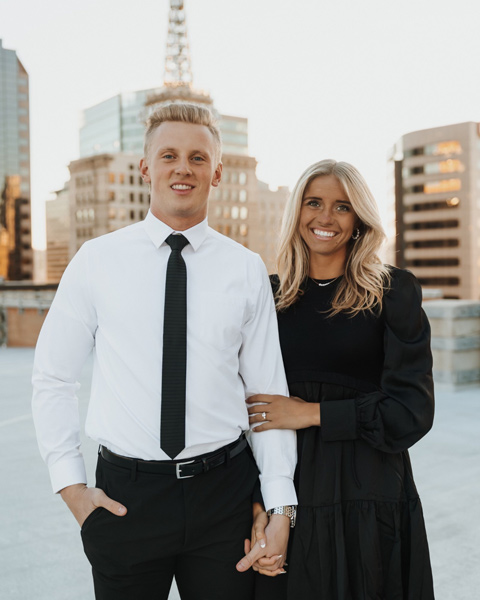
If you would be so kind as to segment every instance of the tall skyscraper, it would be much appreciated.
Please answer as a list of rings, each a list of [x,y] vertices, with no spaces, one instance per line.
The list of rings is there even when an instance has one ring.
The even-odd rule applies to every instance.
[[[248,122],[246,118],[219,114],[209,94],[194,87],[188,42],[184,1],[170,0],[164,82],[162,87],[118,95],[85,110],[80,135],[80,159],[72,162],[69,166],[71,176],[68,193],[70,209],[71,237],[69,247],[70,258],[86,240],[114,230],[144,218],[149,206],[149,193],[139,174],[138,165],[143,153],[143,136],[146,118],[151,111],[163,104],[176,101],[185,101],[207,105],[218,119],[223,141],[223,173],[220,187],[212,191],[208,217],[210,226],[260,254],[269,268],[273,272],[276,239],[287,193],[285,187],[274,193],[256,177],[256,159],[248,154]],[[58,252],[48,254],[49,243],[47,237],[47,262],[49,273],[53,273],[59,262]],[[52,215],[56,212],[52,204]]]
[[[141,154],[143,149],[143,139],[145,116],[145,104],[147,97],[153,93],[155,89],[149,89],[128,93],[122,93],[84,110],[82,116],[83,121],[80,130],[80,158],[106,153],[117,153],[121,152]]]
[[[31,246],[30,174],[29,123],[29,89],[28,74],[14,51],[3,48],[2,40],[0,40],[0,277],[13,280],[31,279],[33,271],[33,254]]]
[[[418,131],[404,135],[396,145],[391,162],[395,175],[396,239],[396,265],[410,269],[416,275],[425,289],[441,289],[445,298],[480,299],[480,124],[472,122],[451,125]]]

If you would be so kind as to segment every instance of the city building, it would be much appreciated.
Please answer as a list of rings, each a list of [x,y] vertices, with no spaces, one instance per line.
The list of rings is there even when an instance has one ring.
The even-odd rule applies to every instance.
[[[260,254],[271,273],[274,269],[275,250],[279,224],[288,192],[285,187],[276,192],[256,178],[256,159],[248,154],[248,120],[243,117],[219,114],[209,94],[194,87],[189,52],[184,5],[181,0],[170,0],[164,83],[162,87],[118,95],[85,110],[80,135],[80,159],[69,164],[70,177],[67,189],[52,202],[62,203],[68,194],[70,226],[70,237],[67,254],[66,246],[56,243],[58,224],[53,223],[57,204],[47,203],[51,214],[47,213],[47,245],[48,281],[57,281],[63,265],[67,263],[83,243],[87,240],[143,219],[149,207],[149,193],[140,176],[138,164],[143,154],[143,138],[145,122],[148,114],[163,104],[181,100],[207,105],[217,117],[223,144],[223,172],[220,187],[212,191],[208,217],[210,226]]]
[[[32,279],[33,271],[33,254],[31,246],[30,170],[29,123],[29,82],[27,73],[15,51],[3,48],[2,40],[0,40],[0,277],[10,280],[19,280]]]
[[[145,117],[145,104],[147,99],[155,90],[149,89],[133,92],[119,94],[100,103],[84,110],[82,114],[82,122],[79,133],[80,143],[80,158],[101,154],[122,152],[138,154],[143,154],[143,140]]]
[[[140,155],[119,152],[86,157],[72,162],[69,166],[71,178],[68,187],[70,229],[69,253],[70,259],[85,241],[116,230],[145,218],[149,205],[149,197],[148,188],[144,183],[138,169]]]
[[[471,300],[480,300],[480,123],[467,122],[418,131],[404,135],[394,147],[390,165],[394,169],[395,193],[396,231],[395,264],[400,267],[409,269],[415,274],[426,291],[440,289],[444,298]]]
[[[46,269],[45,280],[48,282],[58,282],[60,279],[69,261],[70,251],[69,247],[70,241],[70,226],[71,222],[69,196],[69,187],[67,183],[64,188],[56,193],[56,197],[52,200],[48,200],[45,205],[46,215],[46,235],[47,239],[46,258]]]

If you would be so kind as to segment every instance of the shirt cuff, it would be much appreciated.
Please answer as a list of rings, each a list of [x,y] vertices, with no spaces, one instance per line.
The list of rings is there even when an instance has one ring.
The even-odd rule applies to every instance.
[[[283,477],[271,478],[267,478],[260,475],[261,489],[265,510],[269,510],[279,506],[286,506],[297,505],[297,498],[293,482],[290,478]]]
[[[321,425],[321,433],[323,441],[335,441],[352,440],[358,438],[357,431],[356,406],[354,398],[343,400],[324,401],[320,403]]]
[[[84,461],[82,456],[79,457],[60,460],[49,467],[51,482],[54,494],[68,486],[76,484],[87,483],[86,471]]]

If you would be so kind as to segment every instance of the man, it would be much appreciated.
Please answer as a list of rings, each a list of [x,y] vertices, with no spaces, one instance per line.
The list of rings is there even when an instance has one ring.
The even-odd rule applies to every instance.
[[[260,476],[265,509],[277,509],[266,530],[267,548],[254,547],[254,552],[236,569],[251,527],[251,498],[258,471],[245,448],[243,432],[249,429],[245,398],[256,393],[287,394],[269,281],[261,258],[207,227],[206,215],[210,189],[219,185],[222,173],[220,136],[209,109],[189,104],[170,104],[158,110],[148,121],[145,139],[145,155],[140,164],[141,175],[151,189],[151,207],[144,221],[85,243],[67,268],[41,333],[35,357],[33,411],[41,453],[48,464],[54,492],[59,492],[82,528],[84,548],[92,567],[97,600],[167,599],[174,574],[183,600],[249,599],[253,583],[253,571],[239,572],[263,554],[267,556],[282,554],[270,568],[282,567],[290,522],[284,513],[297,502],[292,481],[296,454],[294,432],[275,430],[250,436]],[[80,369],[92,348],[94,352],[93,381],[85,432],[100,444],[96,488],[88,487],[80,446],[76,391]]]

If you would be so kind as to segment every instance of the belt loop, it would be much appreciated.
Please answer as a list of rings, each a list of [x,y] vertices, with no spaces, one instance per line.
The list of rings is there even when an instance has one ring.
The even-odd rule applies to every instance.
[[[230,448],[226,448],[225,451],[225,468],[229,468],[230,467],[231,457],[230,452]]]
[[[137,473],[137,469],[138,461],[137,459],[133,459],[131,471],[131,482],[135,482],[136,481]]]
[[[98,451],[98,455],[102,454],[101,453],[102,446],[100,445],[99,444]]]

